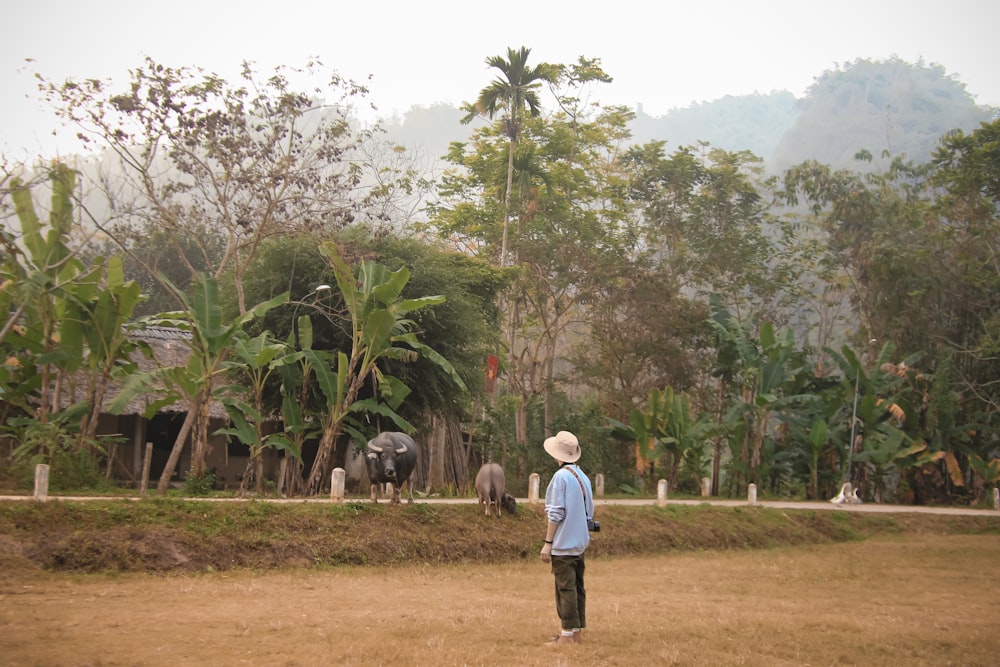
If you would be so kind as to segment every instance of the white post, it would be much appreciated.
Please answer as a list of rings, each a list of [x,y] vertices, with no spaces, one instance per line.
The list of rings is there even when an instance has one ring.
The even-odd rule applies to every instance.
[[[37,464],[35,468],[34,487],[34,499],[42,502],[47,501],[49,481],[49,474],[50,466],[47,464]]]
[[[751,505],[756,505],[757,501],[757,488],[756,484],[751,483],[748,487],[748,503]]]
[[[993,490],[993,501],[994,509],[1000,510],[1000,488],[996,487]]]
[[[529,504],[535,504],[539,503],[539,495],[540,477],[538,473],[532,473],[529,477],[529,485],[528,500]]]
[[[707,477],[703,477],[701,481],[701,496],[706,497],[710,496],[711,492],[711,478]]]
[[[282,456],[279,463],[279,467],[276,492],[279,497],[284,497],[284,487],[288,461],[289,460],[287,456]]]
[[[346,472],[344,468],[338,467],[333,469],[331,476],[331,498],[334,502],[341,503],[344,501]]]
[[[662,507],[666,505],[668,494],[668,482],[664,479],[659,479],[657,487],[657,502],[658,506]]]
[[[600,498],[604,497],[605,491],[605,479],[604,475],[600,473],[596,475],[595,480],[596,489],[595,490],[596,496]]]

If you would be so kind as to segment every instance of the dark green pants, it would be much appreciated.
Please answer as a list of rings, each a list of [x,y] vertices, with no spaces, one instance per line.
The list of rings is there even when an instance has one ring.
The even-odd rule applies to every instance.
[[[563,630],[586,627],[586,593],[584,585],[584,574],[585,568],[584,555],[575,556],[551,556],[551,570],[555,580],[555,588],[556,608]]]

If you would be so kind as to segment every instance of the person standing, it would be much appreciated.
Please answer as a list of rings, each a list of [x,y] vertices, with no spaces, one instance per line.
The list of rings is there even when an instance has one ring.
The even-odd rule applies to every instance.
[[[590,543],[590,524],[594,508],[591,482],[576,463],[581,455],[581,448],[576,435],[567,431],[561,431],[544,441],[544,449],[560,465],[547,486],[545,497],[545,510],[547,518],[547,530],[540,556],[543,562],[550,563],[555,585],[556,610],[561,624],[560,634],[550,640],[547,645],[558,646],[582,641],[582,631],[586,626],[586,592],[584,583],[585,563],[584,554]]]

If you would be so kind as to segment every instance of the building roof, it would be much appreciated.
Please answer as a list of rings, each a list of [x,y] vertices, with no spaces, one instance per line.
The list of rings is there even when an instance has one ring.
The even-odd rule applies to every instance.
[[[130,338],[146,342],[152,351],[152,359],[139,351],[133,352],[131,359],[138,367],[140,372],[151,372],[158,368],[180,367],[186,365],[190,352],[189,342],[191,338],[191,332],[175,328],[150,326],[130,333]],[[139,395],[132,399],[122,414],[143,414],[152,397]],[[208,407],[210,417],[229,420],[223,404],[213,400]],[[182,401],[164,407],[159,411],[169,413],[186,412],[188,408]],[[118,384],[114,383],[107,393],[106,402],[114,398],[119,392]]]

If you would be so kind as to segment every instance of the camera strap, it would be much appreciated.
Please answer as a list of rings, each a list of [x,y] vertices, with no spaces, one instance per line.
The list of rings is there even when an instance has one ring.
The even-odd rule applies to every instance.
[[[583,499],[585,507],[585,513],[587,508],[587,497],[585,489],[580,478],[570,465],[566,465],[568,466],[564,466],[577,480],[580,487],[583,495]],[[591,506],[591,511],[587,512],[587,517],[588,521],[592,519],[593,515],[593,509]]]

